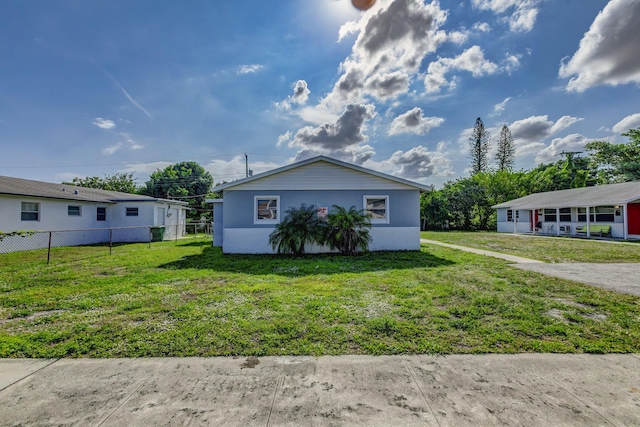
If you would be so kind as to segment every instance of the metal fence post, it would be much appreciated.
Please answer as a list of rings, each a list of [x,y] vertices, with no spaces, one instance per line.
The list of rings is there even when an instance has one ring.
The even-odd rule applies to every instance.
[[[110,255],[112,255],[112,233],[113,229],[111,228],[109,228],[109,243]]]
[[[50,263],[50,259],[52,240],[52,233],[50,230],[49,234],[48,245],[47,261],[47,265],[51,264]]]
[[[152,247],[151,246],[152,235],[151,230],[151,226],[149,226],[148,229],[148,248]]]

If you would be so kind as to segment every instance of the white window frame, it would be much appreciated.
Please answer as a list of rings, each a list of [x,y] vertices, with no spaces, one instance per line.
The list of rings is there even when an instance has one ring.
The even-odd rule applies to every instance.
[[[80,205],[69,205],[67,206],[68,212],[68,216],[77,217],[81,217],[82,215],[82,206]],[[78,214],[72,214],[70,210],[70,208],[78,208]]]
[[[139,208],[137,207],[126,207],[125,210],[125,216],[128,217],[138,217],[139,215]],[[129,214],[129,210],[132,209],[131,214]],[[135,214],[133,214],[133,209],[135,209]]]
[[[514,213],[515,211],[515,222],[519,222],[520,218],[519,214],[519,210],[507,209],[507,222],[513,222]]]
[[[366,213],[367,211],[367,199],[385,199],[385,218],[370,218],[371,224],[390,224],[389,205],[389,195],[363,195],[363,207]]]
[[[254,196],[253,213],[254,224],[277,224],[280,222],[281,214],[281,209],[280,196],[272,195],[263,195],[259,196]],[[258,200],[266,200],[265,199],[276,200],[276,219],[258,219]]]
[[[21,221],[32,221],[39,222],[41,217],[41,204],[37,202],[21,202]],[[36,213],[37,215],[36,219],[24,219],[22,215],[26,213],[31,214]],[[35,210],[25,210],[24,204],[34,205],[38,208]]]

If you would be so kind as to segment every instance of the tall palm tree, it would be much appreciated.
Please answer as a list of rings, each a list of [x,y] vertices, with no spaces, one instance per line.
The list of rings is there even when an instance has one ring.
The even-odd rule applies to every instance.
[[[326,237],[326,242],[332,250],[337,248],[342,255],[354,255],[361,251],[366,252],[371,241],[370,231],[371,225],[370,218],[364,209],[358,210],[353,206],[348,210],[341,206],[333,205],[333,211],[327,216],[328,224],[328,231]]]
[[[298,208],[291,207],[285,211],[285,216],[281,223],[276,225],[275,230],[269,235],[269,242],[274,250],[281,254],[292,254],[296,256],[304,255],[305,251],[305,245],[308,243],[322,243],[324,239],[324,232],[326,222],[317,216],[317,209],[315,205],[307,206],[303,204]]]

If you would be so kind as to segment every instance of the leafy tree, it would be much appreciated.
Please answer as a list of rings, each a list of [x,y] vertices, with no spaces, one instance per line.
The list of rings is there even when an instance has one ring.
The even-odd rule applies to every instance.
[[[448,200],[444,195],[442,191],[434,191],[424,194],[422,193],[420,202],[423,221],[423,229],[443,229],[447,228],[449,220],[449,205]]]
[[[139,187],[133,177],[133,173],[116,173],[111,175],[107,174],[104,178],[96,177],[98,176],[83,178],[76,177],[71,181],[62,183],[68,185],[73,185],[87,188],[91,188],[135,194],[139,192]]]
[[[485,128],[483,122],[479,116],[476,121],[471,135],[469,138],[469,145],[471,164],[471,175],[474,175],[480,172],[486,172],[488,169],[488,155],[490,140],[490,133]]]
[[[498,141],[498,150],[496,154],[497,165],[497,169],[501,171],[507,170],[511,171],[515,164],[515,148],[514,141],[509,129],[506,125],[502,127]]]
[[[333,211],[327,216],[328,226],[326,237],[326,242],[332,250],[338,249],[341,254],[350,256],[356,254],[360,251],[364,252],[368,251],[368,247],[372,239],[370,232],[371,225],[370,218],[364,209],[358,210],[353,206],[348,210],[341,206],[333,205]]]
[[[326,222],[317,216],[317,209],[315,205],[307,206],[303,204],[300,208],[295,208],[291,207],[285,211],[286,215],[282,221],[276,225],[275,230],[269,235],[269,243],[277,253],[298,256],[305,254],[305,245],[317,242],[323,244],[326,226]]]
[[[632,129],[621,135],[629,138],[628,143],[614,144],[607,141],[593,141],[587,144],[586,148],[591,151],[591,158],[598,171],[599,179],[601,183],[610,183],[640,180],[640,128]]]
[[[150,175],[150,179],[145,184],[141,191],[143,194],[155,197],[169,199],[176,199],[184,201],[188,201],[190,209],[187,214],[189,219],[198,219],[202,216],[209,217],[211,214],[210,209],[204,208],[203,204],[213,184],[213,177],[201,166],[197,162],[185,161],[171,165],[162,170],[159,169]]]

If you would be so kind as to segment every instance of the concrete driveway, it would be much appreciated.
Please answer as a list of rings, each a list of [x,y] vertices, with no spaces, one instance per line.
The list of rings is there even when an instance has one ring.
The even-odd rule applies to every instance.
[[[599,287],[633,295],[640,296],[640,263],[604,263],[600,264],[588,263],[545,263],[541,261],[485,250],[456,245],[421,238],[421,243],[443,246],[454,249],[502,259],[513,262],[512,266],[523,270],[532,271],[547,275],[580,282]]]
[[[532,271],[556,277],[580,282],[599,287],[633,295],[640,296],[640,263],[624,263],[604,264],[582,263],[545,263],[541,264],[537,263],[513,264],[514,267],[524,270]]]

